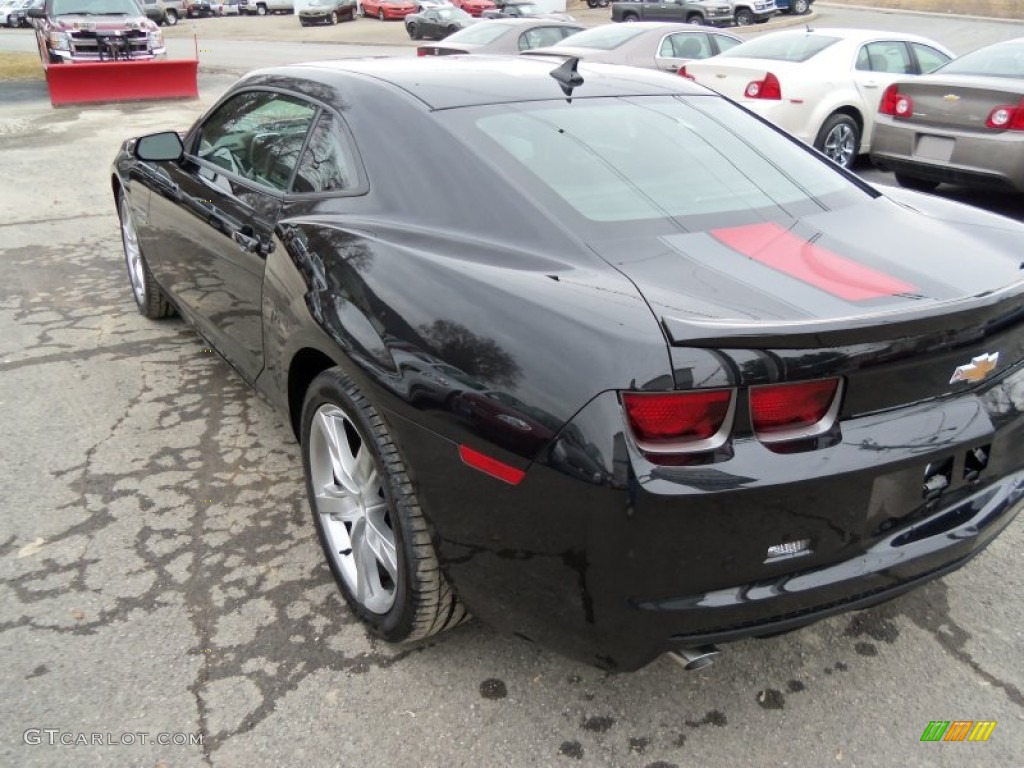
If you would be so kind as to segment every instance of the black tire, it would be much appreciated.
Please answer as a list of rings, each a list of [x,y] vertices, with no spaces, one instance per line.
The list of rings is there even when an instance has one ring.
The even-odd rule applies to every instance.
[[[165,22],[167,26],[176,26],[179,20],[177,12],[173,10],[169,9],[166,11]]]
[[[329,17],[329,21],[330,25],[336,25],[338,22],[338,15],[336,11],[333,11]]]
[[[447,28],[446,35],[451,35],[458,31],[459,31],[459,27],[455,26],[456,25],[452,25]]]
[[[694,13],[686,18],[686,23],[694,25],[704,25],[704,17],[700,14]]]
[[[603,8],[608,7],[610,0],[597,0],[597,4],[596,2],[597,7]]]
[[[748,26],[754,24],[754,14],[750,9],[741,7],[736,9],[735,14],[735,22],[737,26]]]
[[[140,314],[149,319],[161,319],[175,315],[175,309],[153,277],[135,233],[138,263],[136,277],[133,277],[133,258],[130,254],[128,239],[126,231],[129,226],[134,232],[134,225],[126,196],[121,192],[117,195],[118,213],[121,229],[123,252],[134,299]],[[142,285],[136,288],[136,279]]]
[[[638,21],[638,15],[635,13],[624,13],[622,19],[622,23],[632,23]]]
[[[860,129],[856,121],[849,115],[842,113],[834,113],[825,122],[819,131],[814,143],[814,147],[844,168],[850,168],[856,160],[859,152],[861,137]]]
[[[923,192],[929,192],[933,191],[938,187],[940,182],[906,175],[902,173],[894,173],[895,180],[900,187]]]
[[[268,10],[265,4],[258,4],[256,10],[257,16],[265,16],[268,14]]]
[[[383,10],[383,7],[380,7],[378,11],[378,19],[382,22],[386,20],[385,18],[385,14]]]
[[[809,12],[810,8],[809,0],[791,0],[789,11],[794,15],[803,15]]]
[[[411,40],[421,40],[423,36],[419,29],[418,25],[413,22],[406,25],[407,32]]]
[[[441,572],[427,523],[419,504],[405,464],[382,417],[354,383],[336,367],[325,371],[315,378],[306,393],[302,414],[301,448],[308,496],[316,530],[332,573],[346,601],[355,614],[366,623],[374,634],[390,642],[418,640],[455,626],[466,618],[466,612]],[[342,572],[345,557],[356,559],[354,548],[361,545],[343,535],[340,544],[349,548],[334,555],[331,548],[332,534],[325,529],[325,516],[318,511],[313,475],[323,476],[324,432],[319,426],[324,418],[340,429],[350,454],[362,457],[364,448],[368,448],[380,485],[379,494],[387,508],[383,522],[377,516],[373,530],[378,531],[382,525],[393,538],[397,578],[393,586],[393,602],[385,612],[373,612],[353,594]],[[343,525],[352,533],[360,522],[344,523],[333,517],[329,522],[335,532]],[[326,473],[339,481],[334,469],[327,468]],[[381,566],[375,561],[379,580]],[[365,519],[361,531],[369,530]],[[356,579],[364,578],[357,572]]]

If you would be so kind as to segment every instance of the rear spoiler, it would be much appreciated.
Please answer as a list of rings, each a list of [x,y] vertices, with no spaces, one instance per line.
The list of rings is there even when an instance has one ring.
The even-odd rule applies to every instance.
[[[964,334],[980,339],[1024,321],[1024,280],[998,290],[949,302],[933,303],[918,309],[871,313],[836,318],[797,320],[792,321],[663,317],[661,322],[672,346],[759,349],[814,349],[938,335],[946,337]]]

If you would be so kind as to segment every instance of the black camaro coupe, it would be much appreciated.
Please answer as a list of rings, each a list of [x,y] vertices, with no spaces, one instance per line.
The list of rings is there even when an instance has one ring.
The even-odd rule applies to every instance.
[[[634,670],[666,651],[688,659],[714,643],[787,631],[834,613],[878,603],[963,565],[1011,522],[1024,496],[1024,225],[908,189],[877,190],[755,116],[684,78],[558,58],[430,58],[315,63],[264,70],[244,77],[183,136],[165,132],[125,142],[111,176],[134,299],[147,318],[180,312],[248,382],[288,415],[301,448],[313,519],[332,572],[352,609],[381,637],[394,641],[420,638],[456,624],[470,611],[490,624],[607,668]]]

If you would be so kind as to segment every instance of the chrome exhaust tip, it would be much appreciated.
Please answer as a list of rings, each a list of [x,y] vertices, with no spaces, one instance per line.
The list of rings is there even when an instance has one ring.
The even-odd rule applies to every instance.
[[[687,671],[693,671],[705,668],[711,666],[719,652],[717,648],[711,645],[694,648],[687,648],[670,651],[667,655]]]

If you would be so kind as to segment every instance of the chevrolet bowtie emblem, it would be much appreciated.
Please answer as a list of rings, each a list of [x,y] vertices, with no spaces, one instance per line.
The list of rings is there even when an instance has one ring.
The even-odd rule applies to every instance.
[[[957,367],[949,383],[951,384],[962,381],[971,382],[979,382],[986,378],[997,366],[999,358],[999,352],[980,355],[973,358],[969,364],[962,365]]]
[[[960,100],[959,96],[955,94],[948,94],[943,96],[943,99],[948,102],[956,102]]]

